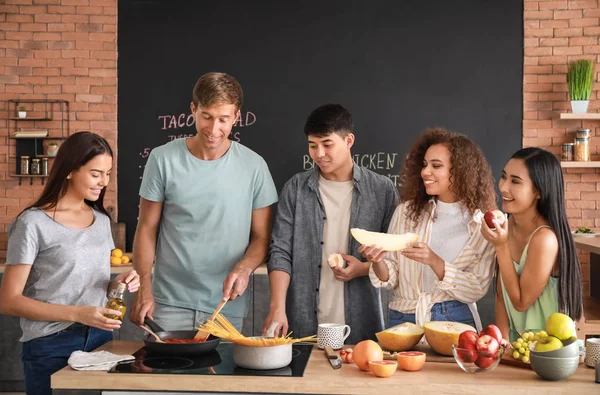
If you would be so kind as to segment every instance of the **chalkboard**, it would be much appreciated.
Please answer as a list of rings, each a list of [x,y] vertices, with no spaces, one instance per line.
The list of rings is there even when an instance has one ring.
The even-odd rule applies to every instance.
[[[127,224],[127,246],[130,251],[137,222],[140,183],[146,159],[152,148],[195,133],[189,109],[193,85],[202,74],[212,71],[226,72],[236,77],[244,89],[245,99],[241,118],[230,136],[265,157],[279,191],[292,175],[312,167],[303,130],[306,117],[317,106],[327,103],[342,103],[354,116],[356,141],[353,151],[356,162],[396,180],[409,146],[424,127],[443,126],[471,137],[482,147],[497,178],[508,157],[522,145],[523,0],[490,1],[476,0],[381,0],[359,1],[348,0],[266,1],[260,3],[252,1],[120,1],[119,5],[118,40],[118,187],[119,221]]]

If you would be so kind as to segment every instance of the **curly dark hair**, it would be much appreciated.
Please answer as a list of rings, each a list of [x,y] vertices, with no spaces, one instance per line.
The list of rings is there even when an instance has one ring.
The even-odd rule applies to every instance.
[[[401,201],[408,202],[407,213],[407,219],[416,224],[431,197],[426,192],[421,173],[426,152],[431,145],[443,144],[449,149],[451,161],[450,172],[450,189],[454,194],[472,214],[478,209],[484,212],[488,210],[496,208],[496,195],[491,170],[483,154],[477,145],[470,139],[464,135],[449,131],[443,128],[432,128],[424,131],[412,147],[400,173],[401,184],[400,191]]]

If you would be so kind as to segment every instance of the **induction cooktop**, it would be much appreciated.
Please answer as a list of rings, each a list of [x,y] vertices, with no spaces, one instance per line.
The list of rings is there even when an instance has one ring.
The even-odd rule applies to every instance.
[[[237,367],[233,360],[233,344],[221,342],[216,349],[207,354],[193,357],[187,356],[176,357],[150,353],[143,347],[133,354],[135,360],[117,364],[108,373],[125,373],[180,374],[203,375],[229,375],[252,376],[279,376],[302,377],[314,345],[292,344],[292,361],[288,366],[273,370],[253,370]]]

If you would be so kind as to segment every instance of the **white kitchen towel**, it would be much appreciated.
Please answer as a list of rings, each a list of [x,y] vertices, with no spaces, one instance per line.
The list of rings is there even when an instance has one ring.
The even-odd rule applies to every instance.
[[[68,364],[75,370],[102,370],[106,371],[109,370],[119,362],[136,359],[131,355],[119,355],[104,351],[85,352],[81,351],[74,351],[68,360]]]

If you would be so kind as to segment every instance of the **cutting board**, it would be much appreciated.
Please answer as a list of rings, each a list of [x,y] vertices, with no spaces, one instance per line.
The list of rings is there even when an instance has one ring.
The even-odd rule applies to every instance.
[[[124,252],[126,249],[125,243],[126,237],[126,223],[117,223],[116,221],[115,210],[113,206],[108,206],[107,211],[111,218],[111,223],[110,221],[112,237],[116,248],[120,249]]]
[[[418,351],[422,352],[426,354],[426,362],[451,363],[455,363],[455,360],[453,356],[447,356],[441,355],[432,350],[430,346],[426,344],[419,344],[411,351]],[[384,353],[384,360],[396,360],[396,356],[389,355]]]
[[[515,359],[510,355],[512,350],[508,348],[500,361],[500,364],[511,366],[528,369],[532,369],[530,364],[522,362],[522,361]]]

